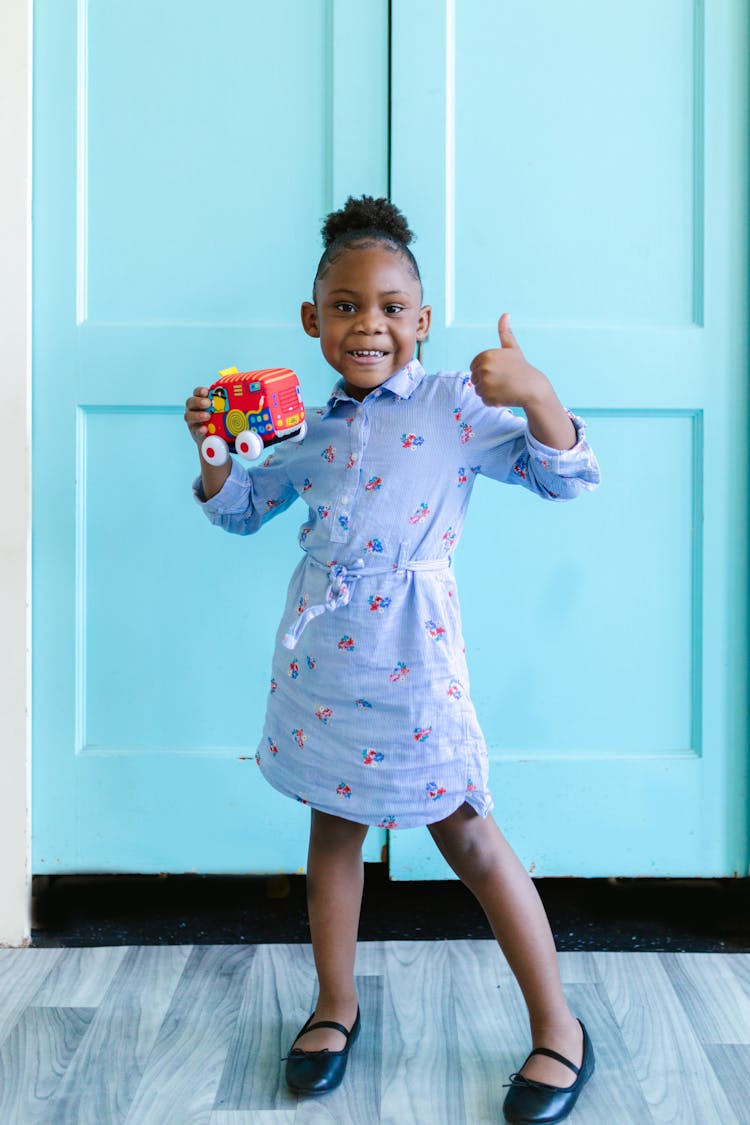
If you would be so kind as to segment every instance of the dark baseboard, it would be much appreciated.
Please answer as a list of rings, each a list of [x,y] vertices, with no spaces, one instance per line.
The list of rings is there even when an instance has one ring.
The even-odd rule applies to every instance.
[[[172,944],[223,944],[308,942],[304,876],[94,875],[35,877],[32,946],[46,947]],[[701,952],[750,952],[750,879],[546,879],[535,880],[560,951],[587,950]],[[438,940],[492,937],[489,926],[473,896],[458,882],[390,882],[382,864],[367,864],[359,940]]]

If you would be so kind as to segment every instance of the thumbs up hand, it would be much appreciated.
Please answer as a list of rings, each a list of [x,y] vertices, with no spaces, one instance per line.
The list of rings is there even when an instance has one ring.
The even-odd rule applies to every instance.
[[[472,382],[479,397],[485,405],[496,407],[521,407],[526,413],[532,434],[541,443],[557,449],[570,449],[577,441],[576,431],[567,413],[560,403],[548,378],[540,371],[528,363],[510,327],[510,315],[504,312],[498,323],[500,347],[480,352],[470,364]]]
[[[471,362],[472,381],[478,395],[486,405],[500,407],[525,407],[527,401],[536,397],[549,385],[545,376],[528,363],[510,327],[510,314],[504,313],[497,324],[501,347],[480,352]]]

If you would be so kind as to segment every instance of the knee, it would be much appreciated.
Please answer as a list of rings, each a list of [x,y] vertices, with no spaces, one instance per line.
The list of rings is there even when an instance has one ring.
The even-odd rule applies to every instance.
[[[445,820],[428,826],[430,832],[441,853],[457,875],[463,880],[469,875],[475,878],[492,867],[495,859],[493,849],[489,847],[487,828],[483,819],[468,806],[464,806]]]

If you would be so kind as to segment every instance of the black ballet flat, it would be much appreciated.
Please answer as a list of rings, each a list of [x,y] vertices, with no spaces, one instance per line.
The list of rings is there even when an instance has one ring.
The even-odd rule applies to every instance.
[[[360,1013],[358,1008],[354,1024],[349,1031],[341,1024],[333,1021],[325,1020],[311,1023],[312,1015],[295,1038],[295,1043],[305,1032],[320,1028],[332,1028],[342,1033],[346,1038],[346,1045],[341,1051],[331,1051],[327,1049],[315,1051],[306,1051],[293,1047],[286,1058],[286,1083],[293,1092],[313,1094],[324,1093],[337,1087],[343,1079],[346,1068],[349,1049],[359,1034],[360,1028]]]
[[[571,1112],[585,1084],[591,1076],[595,1067],[594,1050],[583,1023],[578,1020],[583,1032],[583,1056],[580,1068],[560,1054],[550,1049],[542,1047],[532,1050],[523,1065],[534,1055],[546,1055],[568,1066],[576,1075],[576,1081],[569,1087],[559,1087],[529,1079],[517,1072],[510,1076],[509,1090],[503,1106],[506,1121],[514,1125],[552,1125],[563,1120]]]

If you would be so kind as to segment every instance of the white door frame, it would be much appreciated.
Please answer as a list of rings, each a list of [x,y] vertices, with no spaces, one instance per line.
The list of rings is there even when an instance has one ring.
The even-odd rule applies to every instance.
[[[0,945],[21,946],[30,942],[31,859],[30,852],[30,544],[31,512],[31,166],[32,0],[5,0],[0,6],[0,150],[5,157],[0,186],[0,323],[0,388],[4,406],[3,461],[6,468],[6,494],[0,529],[0,743],[3,783],[0,787]]]

